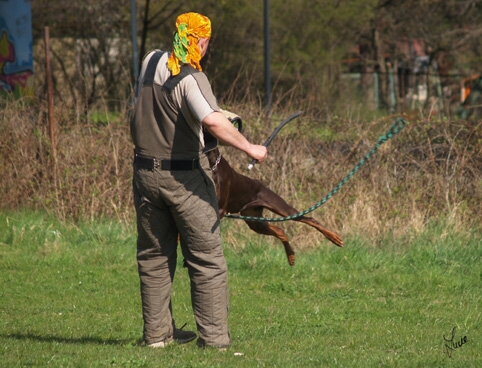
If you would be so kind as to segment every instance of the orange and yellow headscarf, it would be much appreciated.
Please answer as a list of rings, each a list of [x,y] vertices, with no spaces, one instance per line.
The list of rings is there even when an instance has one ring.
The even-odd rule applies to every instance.
[[[188,64],[200,71],[203,71],[200,64],[201,56],[200,50],[198,46],[198,42],[200,38],[211,38],[211,23],[208,17],[192,12],[180,15],[176,20],[176,26],[177,30],[174,36],[173,50],[168,60],[168,68],[171,72],[173,76],[179,74],[181,64]]]

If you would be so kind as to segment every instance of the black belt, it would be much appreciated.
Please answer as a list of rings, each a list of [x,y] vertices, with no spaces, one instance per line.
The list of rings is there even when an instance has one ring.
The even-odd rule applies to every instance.
[[[179,171],[184,171],[193,170],[197,169],[201,167],[199,158],[192,159],[186,160],[160,160],[155,158],[142,156],[135,154],[134,164],[140,168],[147,169],[152,171],[158,168],[162,170]]]

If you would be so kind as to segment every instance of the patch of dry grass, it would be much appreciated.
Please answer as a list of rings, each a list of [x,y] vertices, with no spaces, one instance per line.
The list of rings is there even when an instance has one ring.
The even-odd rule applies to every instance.
[[[478,225],[481,214],[482,180],[482,123],[467,121],[418,120],[407,118],[409,124],[400,134],[385,144],[333,198],[311,214],[327,227],[342,234],[357,234],[367,237],[376,245],[388,234],[399,236],[421,231],[431,220],[444,219],[458,231]],[[0,197],[4,209],[23,208],[43,209],[63,219],[91,219],[110,217],[129,223],[134,219],[131,189],[132,147],[127,119],[123,114],[112,115],[99,122],[86,117],[70,118],[65,107],[56,109],[58,128],[56,139],[56,161],[52,160],[43,105],[26,106],[16,102],[4,102],[0,123],[0,166],[2,173]],[[260,180],[301,211],[308,208],[323,198],[355,165],[370,149],[395,120],[392,116],[372,122],[317,118],[307,113],[288,125],[269,147],[269,159],[248,173],[246,156],[228,147],[220,147],[224,155],[235,169],[244,174]],[[276,112],[270,123],[266,122],[263,111],[246,105],[228,107],[243,117],[246,136],[254,142],[264,142],[276,125],[290,113]],[[301,247],[318,246],[321,234],[305,225],[285,221],[281,226],[286,229],[294,245]],[[233,229],[253,235],[241,221]]]
[[[54,161],[51,147],[42,113],[37,111],[36,106],[25,107],[20,105],[13,104],[6,106],[0,124],[1,143],[0,148],[1,153],[0,164],[3,174],[0,192],[3,208],[27,208],[44,209],[63,219],[94,219],[100,216],[117,217],[120,221],[131,217],[130,203],[132,199],[130,187],[131,179],[132,145],[126,120],[120,117],[99,124],[89,121],[72,123],[58,118],[59,124],[56,136]]]

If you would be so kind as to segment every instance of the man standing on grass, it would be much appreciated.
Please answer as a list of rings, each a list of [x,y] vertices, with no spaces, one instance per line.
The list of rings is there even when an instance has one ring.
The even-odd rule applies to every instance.
[[[192,306],[199,336],[197,345],[221,348],[229,346],[231,342],[228,326],[228,289],[227,268],[221,245],[220,230],[220,221],[215,188],[207,157],[202,154],[204,146],[203,127],[219,140],[244,152],[251,158],[263,162],[267,156],[266,147],[252,144],[241,134],[221,112],[208,81],[200,65],[200,60],[206,53],[211,35],[211,24],[208,18],[197,13],[185,13],[177,18],[172,52],[153,51],[144,58],[138,82],[138,97],[131,121],[131,133],[135,149],[133,187],[138,229],[137,256],[144,324],[143,338],[147,346],[162,347],[173,341],[184,343],[196,338],[196,333],[176,329],[172,314],[171,291],[176,265],[178,234],[185,263],[190,276]]]

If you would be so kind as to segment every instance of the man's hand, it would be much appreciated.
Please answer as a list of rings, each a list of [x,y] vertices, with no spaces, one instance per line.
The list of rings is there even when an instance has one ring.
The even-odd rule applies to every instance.
[[[254,159],[259,163],[260,163],[266,160],[267,156],[267,149],[265,146],[261,145],[250,145],[252,146],[251,150],[247,153],[250,158]]]

